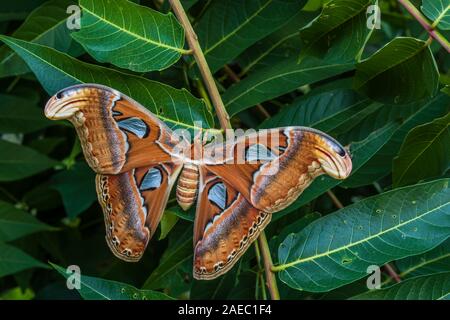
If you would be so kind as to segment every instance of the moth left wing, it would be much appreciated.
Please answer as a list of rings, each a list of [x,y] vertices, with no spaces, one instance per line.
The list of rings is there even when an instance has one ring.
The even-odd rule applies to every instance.
[[[96,84],[81,84],[66,88],[51,97],[45,108],[45,114],[49,119],[56,120],[68,119],[74,126],[80,139],[84,155],[88,164],[96,173],[105,174],[116,174],[140,167],[171,161],[173,149],[176,143],[171,130],[159,119],[139,103],[114,89]]]
[[[345,179],[350,174],[352,167],[350,155],[336,140],[324,133],[311,128],[301,127],[287,127],[283,128],[264,130],[239,137],[231,142],[211,144],[204,147],[204,166],[209,170],[233,186],[256,208],[263,211],[273,213],[281,210],[293,203],[318,175],[327,174],[337,179]]]
[[[98,199],[103,210],[106,229],[106,240],[112,252],[119,258],[126,261],[138,261],[142,256],[149,240],[155,232],[163,213],[172,187],[180,171],[182,166],[171,163],[164,163],[156,165],[138,168],[115,175],[97,175],[96,184]]]
[[[204,167],[200,167],[200,180],[199,193],[194,230],[194,278],[208,280],[213,279],[223,274],[233,267],[240,257],[257,237],[262,229],[269,223],[271,215],[255,208],[231,185]]]

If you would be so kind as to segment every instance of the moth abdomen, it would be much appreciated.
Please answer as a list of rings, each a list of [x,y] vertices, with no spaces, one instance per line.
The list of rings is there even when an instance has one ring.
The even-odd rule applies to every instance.
[[[199,180],[199,170],[197,166],[193,164],[185,164],[179,178],[176,191],[176,196],[178,204],[184,209],[182,210],[188,210],[194,203],[197,197],[198,188]]]

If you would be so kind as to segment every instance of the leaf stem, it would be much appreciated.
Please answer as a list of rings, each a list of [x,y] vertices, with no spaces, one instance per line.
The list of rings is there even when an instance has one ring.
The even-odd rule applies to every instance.
[[[266,236],[264,230],[262,230],[258,239],[262,256],[264,261],[264,267],[266,276],[266,280],[269,291],[271,295],[272,300],[280,300],[280,296],[275,275],[272,270],[273,264]]]
[[[21,78],[20,76],[16,76],[14,79],[7,88],[6,91],[6,93],[10,93],[14,88],[17,84]]]
[[[434,25],[430,23],[426,17],[408,0],[398,0],[399,3],[418,21],[429,34],[432,38],[436,40],[449,54],[450,52],[450,43],[440,32],[436,30]]]
[[[338,209],[340,209],[344,208],[344,205],[342,203],[333,192],[332,190],[328,190],[327,193],[327,194],[330,198],[334,204]]]
[[[400,277],[391,265],[390,263],[386,263],[384,266],[384,267],[386,271],[393,280],[398,283],[401,282],[401,278]]]
[[[222,129],[226,129],[231,128],[230,119],[223,103],[211,72],[199,43],[198,38],[179,0],[169,0],[171,7],[185,31],[186,39],[196,61],[207,90],[211,99],[211,101],[214,106]]]

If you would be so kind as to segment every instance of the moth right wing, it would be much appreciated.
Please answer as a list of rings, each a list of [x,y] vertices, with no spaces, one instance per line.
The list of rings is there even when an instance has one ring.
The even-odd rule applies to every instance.
[[[171,153],[176,143],[170,129],[160,120],[145,108],[132,99],[112,88],[95,84],[80,84],[63,89],[52,97],[48,102],[45,108],[45,114],[49,119],[56,120],[67,119],[73,124],[79,136],[84,154],[87,162],[94,171],[101,174],[116,174],[140,167],[171,161]]]
[[[211,280],[227,272],[233,266],[270,221],[271,215],[255,208],[230,184],[204,167],[200,167],[200,180],[199,195],[194,226],[194,279]]]
[[[266,212],[277,212],[292,204],[309,185],[320,175],[325,174],[337,179],[346,179],[351,172],[352,166],[351,158],[347,150],[331,137],[324,133],[311,128],[301,127],[285,127],[258,131],[224,143],[210,144],[204,147],[204,166],[238,190],[254,207]]]

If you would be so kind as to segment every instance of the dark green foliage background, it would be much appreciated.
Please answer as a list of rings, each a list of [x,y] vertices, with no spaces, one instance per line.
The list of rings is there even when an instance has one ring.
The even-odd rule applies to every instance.
[[[345,182],[324,177],[317,179],[292,206],[275,215],[266,230],[282,299],[448,299],[450,295],[450,138],[449,55],[435,40],[429,45],[427,33],[395,0],[354,0],[182,0],[196,32],[235,128],[265,128],[295,125],[309,126],[325,131],[349,147],[354,161],[353,174]],[[96,199],[93,173],[84,161],[74,129],[65,122],[51,122],[44,117],[43,108],[50,95],[71,84],[94,82],[110,86],[138,100],[173,128],[191,128],[199,119],[206,128],[218,128],[218,122],[206,95],[194,60],[187,55],[183,29],[169,12],[169,1],[79,0],[82,11],[81,30],[69,30],[66,25],[68,6],[77,2],[69,0],[29,0],[20,2],[4,1],[0,4],[0,202],[0,299],[268,299],[270,295],[265,285],[263,264],[253,245],[230,272],[215,281],[195,281],[192,277],[192,234],[194,211],[182,212],[171,197],[158,234],[153,237],[140,263],[125,263],[114,257],[106,245],[102,213]],[[382,290],[369,291],[366,286],[367,266],[389,263],[403,279],[398,285],[382,268]],[[71,265],[79,266],[82,273],[82,290],[67,290],[65,269]],[[370,30],[367,26],[367,7],[378,3],[381,8],[381,29]],[[438,25],[443,36],[448,37],[448,13]],[[333,192],[345,207],[339,211],[328,192]],[[423,0],[429,20],[436,16],[429,7],[431,1]],[[448,1],[432,0],[444,8]],[[412,1],[420,9],[423,1]],[[242,79],[237,83],[230,71]]]

